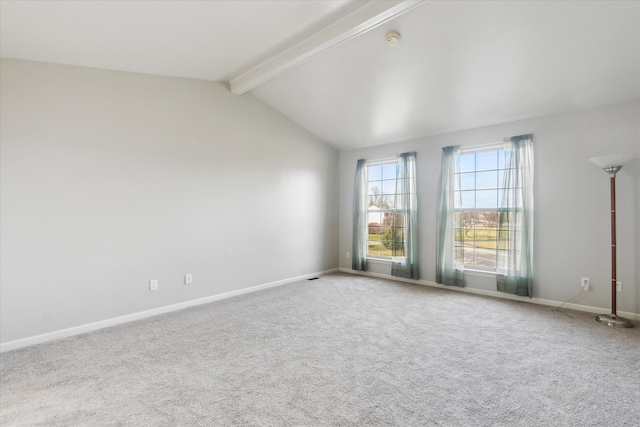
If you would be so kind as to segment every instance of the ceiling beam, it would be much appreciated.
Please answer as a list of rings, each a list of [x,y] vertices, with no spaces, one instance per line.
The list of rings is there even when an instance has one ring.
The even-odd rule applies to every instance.
[[[292,69],[306,61],[315,57],[382,24],[391,20],[417,6],[424,0],[396,0],[394,1],[370,1],[347,15],[298,43],[288,48],[244,73],[230,80],[229,85],[232,93],[240,95]]]

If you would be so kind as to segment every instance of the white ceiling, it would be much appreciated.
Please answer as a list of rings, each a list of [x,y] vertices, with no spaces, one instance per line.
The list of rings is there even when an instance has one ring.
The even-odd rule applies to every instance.
[[[80,1],[54,0],[14,1],[0,0],[0,56],[14,58],[126,71],[218,81],[226,81],[328,24],[355,6],[347,1],[166,1],[130,0]]]
[[[431,1],[422,4],[283,73],[250,92],[339,150],[375,145],[640,98],[640,1]],[[227,82],[363,7],[364,2],[322,1],[12,1],[0,0],[0,55],[4,57]],[[386,45],[384,35],[392,29],[401,33],[401,43],[393,47]]]

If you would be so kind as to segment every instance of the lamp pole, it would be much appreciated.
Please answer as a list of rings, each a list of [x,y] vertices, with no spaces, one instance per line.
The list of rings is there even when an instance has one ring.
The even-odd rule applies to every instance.
[[[611,267],[612,271],[611,286],[612,315],[617,317],[617,311],[616,307],[617,297],[616,291],[617,277],[616,266],[617,262],[616,239],[616,183],[615,176],[620,167],[614,168],[612,167],[604,170],[610,174],[611,212]]]
[[[621,165],[615,166],[603,166],[604,171],[609,175],[610,179],[611,222],[611,314],[597,315],[596,320],[609,326],[628,328],[633,327],[632,323],[627,319],[617,316],[617,309],[616,305],[617,299],[616,289],[617,279],[616,265],[617,261],[616,240],[616,189],[615,180],[617,172],[623,167]],[[604,156],[606,157],[590,159],[595,163],[600,165],[602,159],[611,156]]]

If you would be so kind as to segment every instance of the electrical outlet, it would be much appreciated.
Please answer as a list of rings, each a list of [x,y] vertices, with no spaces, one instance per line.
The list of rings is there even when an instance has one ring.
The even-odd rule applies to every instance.
[[[192,284],[193,279],[192,278],[192,274],[186,274],[184,278],[184,284],[187,285]]]
[[[590,279],[588,278],[582,277],[581,280],[581,286],[584,290],[588,290],[589,288]]]
[[[350,252],[346,252],[346,258],[349,259],[351,258],[351,254]]]
[[[616,290],[617,292],[621,292],[622,290],[622,281],[616,281]]]
[[[158,280],[150,280],[149,285],[149,290],[152,291],[158,290]]]

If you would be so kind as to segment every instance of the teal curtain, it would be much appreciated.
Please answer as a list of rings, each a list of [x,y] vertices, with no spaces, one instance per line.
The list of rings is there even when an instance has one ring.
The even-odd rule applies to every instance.
[[[352,269],[359,271],[366,271],[366,251],[367,237],[364,232],[367,228],[367,216],[368,200],[367,195],[366,160],[360,158],[357,163],[355,178],[353,201],[354,199],[353,210],[353,232],[352,255]]]
[[[461,221],[461,216],[455,212],[455,163],[458,146],[443,147],[441,163],[441,170],[438,189],[437,205],[436,266],[436,283],[453,286],[465,287],[464,265],[456,265],[455,258],[455,250],[464,250],[455,246],[456,221]]]
[[[515,295],[532,297],[533,213],[533,181],[534,165],[532,135],[522,135],[505,139],[505,164],[507,169],[504,176],[502,193],[499,198],[499,237],[497,272],[497,290]]]
[[[394,218],[392,233],[393,250],[391,274],[394,276],[418,280],[419,276],[418,259],[418,213],[416,180],[416,152],[398,154],[398,163],[396,169],[396,191],[393,214]]]

